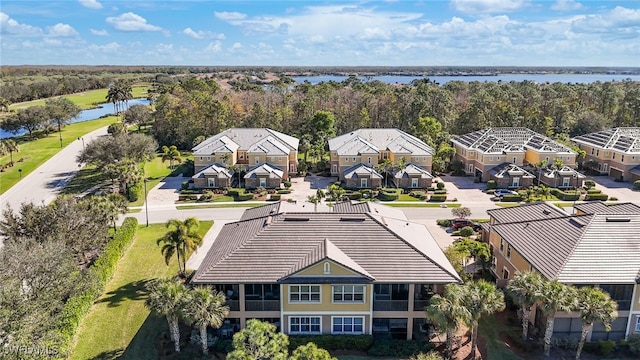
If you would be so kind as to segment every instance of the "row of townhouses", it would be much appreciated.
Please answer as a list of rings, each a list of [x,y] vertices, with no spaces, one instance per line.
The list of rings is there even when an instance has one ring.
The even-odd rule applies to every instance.
[[[494,180],[500,188],[526,187],[538,182],[554,187],[569,188],[580,187],[586,177],[576,170],[578,154],[569,147],[526,128],[511,127],[484,129],[452,138],[456,160],[462,162],[465,173],[482,181]],[[267,128],[231,128],[207,139],[193,148],[195,169],[194,186],[198,188],[219,188],[240,185],[237,173],[241,173],[246,188],[275,188],[298,172],[298,139]],[[392,180],[392,185],[403,188],[428,188],[432,181],[431,169],[434,151],[431,147],[416,137],[398,129],[359,129],[328,140],[329,156],[329,172],[349,188],[373,188],[382,186],[385,176]],[[625,181],[640,180],[640,128],[614,128],[570,139],[585,152],[584,164],[590,164],[594,171]],[[385,162],[392,165],[383,170],[378,164]],[[539,166],[540,163],[557,166]]]

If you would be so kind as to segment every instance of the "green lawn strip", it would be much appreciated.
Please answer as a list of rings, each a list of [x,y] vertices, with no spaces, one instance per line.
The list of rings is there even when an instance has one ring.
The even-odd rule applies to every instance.
[[[487,345],[487,358],[494,360],[507,360],[522,359],[506,347],[504,342],[500,337],[500,332],[511,333],[518,332],[518,328],[505,325],[496,321],[496,316],[490,315],[488,316],[483,316],[479,322],[478,334],[483,337]]]
[[[430,203],[424,202],[408,203],[404,203],[384,202],[384,205],[392,207],[411,208],[439,208],[443,207],[450,208],[456,208],[461,207],[461,203]]]
[[[260,204],[252,203],[248,204],[244,203],[222,204],[195,205],[177,205],[176,208],[178,210],[190,210],[194,209],[221,208],[249,208],[266,205],[269,202],[265,202]]]
[[[106,100],[108,89],[97,89],[78,93],[60,96],[70,100],[82,109],[86,109],[95,108],[95,105],[108,102]],[[38,100],[16,103],[9,106],[9,110],[14,110],[34,106],[44,106],[47,99],[38,99]],[[132,92],[133,98],[146,98],[147,94],[148,86],[136,86],[132,88]]]
[[[398,198],[398,201],[423,201],[415,197],[411,196],[408,194],[400,194]]]
[[[97,167],[93,165],[87,165],[78,171],[78,172],[65,187],[61,192],[65,194],[80,194],[95,187],[105,188],[108,188],[111,183]]]
[[[61,150],[58,133],[51,133],[49,136],[35,140],[28,141],[28,137],[21,137],[16,139],[20,147],[20,151],[13,154],[14,166],[7,168],[4,172],[0,172],[0,194],[6,191],[20,180],[20,173],[19,169],[22,169],[22,176],[26,176],[42,164]],[[99,119],[67,125],[62,129],[63,147],[90,132],[113,123],[117,117],[107,117]],[[0,156],[0,164],[6,164],[10,162],[10,155]],[[22,157],[23,161],[19,161]]]
[[[498,202],[494,204],[499,207],[515,207],[520,205],[520,203],[515,202],[511,203],[507,202],[503,203],[502,202]]]
[[[115,274],[106,286],[105,292],[96,302],[79,328],[76,345],[69,359],[88,359],[124,351],[124,358],[135,359],[155,359],[159,356],[155,351],[153,339],[166,328],[166,320],[150,315],[144,304],[144,283],[155,278],[176,275],[178,267],[175,256],[167,267],[155,241],[168,231],[163,224],[152,224],[148,227],[140,226],[133,243],[119,262]],[[201,221],[198,233],[203,236],[213,226],[213,221]]]

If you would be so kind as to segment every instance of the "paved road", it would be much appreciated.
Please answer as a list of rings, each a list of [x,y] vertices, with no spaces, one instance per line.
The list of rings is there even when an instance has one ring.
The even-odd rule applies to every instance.
[[[77,155],[82,151],[83,143],[80,139],[72,142],[30,174],[24,177],[23,179],[0,196],[0,206],[4,209],[8,205],[15,210],[19,209],[22,203],[27,203],[32,202],[38,204],[42,203],[47,204],[51,202],[56,196],[79,170],[79,165],[76,161]],[[88,134],[83,137],[85,144],[98,137],[107,135],[107,127],[103,127]]]

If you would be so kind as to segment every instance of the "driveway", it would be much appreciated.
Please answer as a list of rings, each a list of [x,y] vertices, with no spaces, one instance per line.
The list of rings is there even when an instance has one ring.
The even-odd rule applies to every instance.
[[[449,199],[457,198],[457,202],[461,203],[465,206],[485,206],[492,209],[495,205],[491,200],[491,196],[483,192],[486,188],[486,184],[482,183],[474,183],[474,177],[456,177],[447,175],[443,175],[436,179],[439,179],[445,183]]]
[[[147,200],[148,206],[163,206],[171,205],[175,207],[175,203],[179,197],[179,191],[183,182],[190,179],[183,177],[166,177],[157,184],[154,188],[150,190],[147,196]]]
[[[324,177],[313,174],[309,174],[303,178],[301,177],[291,178],[290,180],[292,184],[292,193],[287,195],[286,198],[290,198],[299,201],[306,202],[309,196],[314,196],[318,189],[327,189],[329,185],[337,181],[337,178],[333,177]]]
[[[596,189],[599,189],[610,197],[616,197],[619,201],[628,202],[640,203],[640,192],[633,190],[633,184],[630,182],[615,182],[610,176],[587,176],[587,179],[590,179],[596,182]]]

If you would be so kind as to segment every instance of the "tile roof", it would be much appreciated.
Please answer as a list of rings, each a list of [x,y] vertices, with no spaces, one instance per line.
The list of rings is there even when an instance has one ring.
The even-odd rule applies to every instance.
[[[498,208],[487,210],[487,214],[498,223],[506,223],[530,221],[535,220],[557,218],[567,216],[568,214],[557,207],[544,202],[536,202],[522,205],[508,208]]]
[[[428,145],[416,137],[398,129],[392,128],[383,128],[379,129],[368,128],[358,129],[328,140],[330,151],[335,151],[340,155],[358,155],[362,153],[376,153],[387,150],[399,154],[405,154],[413,156],[429,156],[434,153],[433,149]]]
[[[586,178],[586,176],[576,170],[571,168],[567,166],[564,166],[560,169],[549,169],[542,174],[542,177],[549,178],[547,179],[552,179],[563,176],[574,176],[578,178]]]
[[[383,176],[377,172],[374,168],[366,165],[366,164],[361,163],[348,168],[343,171],[344,177],[345,179],[354,178],[358,178],[364,175],[367,175],[372,178],[382,178]]]
[[[247,171],[246,175],[244,177],[245,179],[254,178],[258,175],[267,175],[271,178],[282,178],[284,174],[283,170],[282,170],[276,166],[267,163],[263,163]]]
[[[576,153],[568,147],[557,142],[545,136],[524,127],[499,127],[495,128],[489,128],[454,137],[452,141],[470,149],[474,149],[486,153],[501,153],[505,151],[514,152],[523,152],[528,148],[541,152],[563,153],[574,154]]]
[[[576,204],[574,207],[576,210],[586,214],[640,214],[640,206],[630,202],[611,204],[607,204],[601,201],[596,201],[594,202],[587,202],[580,204]]]
[[[288,155],[291,150],[271,136],[268,137],[257,142],[252,145],[247,151],[248,154],[254,153],[261,153],[275,155]]]
[[[429,232],[423,225],[410,222],[405,219],[395,219],[378,214],[366,213],[345,214],[339,213],[292,212],[248,219],[224,225],[193,279],[194,283],[224,283],[275,282],[280,281],[301,270],[324,259],[331,259],[379,282],[417,282],[440,283],[459,282],[460,278],[446,258]],[[270,208],[266,205],[264,211]]]
[[[278,148],[286,148],[290,150],[297,150],[299,143],[298,139],[280,132],[267,128],[230,128],[205,140],[193,148],[194,155],[205,155],[215,153],[217,149],[221,149],[221,146],[243,150],[247,150],[255,144],[260,142],[270,136],[275,142],[279,143]]]
[[[412,175],[418,175],[422,178],[433,178],[433,176],[426,170],[412,163],[408,163],[403,169],[399,169],[395,172],[393,176],[398,179],[403,178],[407,178]]]
[[[516,176],[520,175],[524,178],[535,178],[535,175],[534,175],[520,167],[514,164],[510,163],[503,163],[488,170],[489,173],[498,178],[500,178],[512,176]]]
[[[217,162],[211,164],[192,176],[193,179],[206,177],[204,175],[216,175],[219,177],[231,178],[234,172],[229,171],[224,164],[218,163]]]
[[[619,127],[605,130],[598,132],[591,133],[571,138],[571,140],[577,143],[606,149],[616,150],[627,153],[640,153],[640,127]]]

